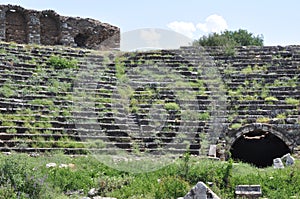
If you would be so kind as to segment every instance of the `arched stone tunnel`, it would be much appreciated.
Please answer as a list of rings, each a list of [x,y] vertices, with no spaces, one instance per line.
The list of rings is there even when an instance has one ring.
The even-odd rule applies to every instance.
[[[231,156],[234,160],[238,160],[252,164],[258,167],[263,167],[272,166],[273,162],[273,159],[281,157],[287,153],[292,153],[286,142],[275,134],[271,132],[271,129],[266,129],[250,128],[248,132],[241,134],[232,144],[230,150]]]

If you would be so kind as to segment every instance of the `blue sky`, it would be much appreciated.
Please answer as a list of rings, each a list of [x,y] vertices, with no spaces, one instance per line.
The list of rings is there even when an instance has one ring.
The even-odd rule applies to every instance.
[[[118,26],[124,32],[142,28],[160,28],[170,30],[174,30],[193,38],[198,38],[203,35],[213,31],[221,31],[225,29],[232,30],[236,30],[240,28],[245,29],[256,34],[263,34],[266,45],[300,45],[300,1],[294,0],[279,1],[263,0],[244,1],[230,0],[226,1],[218,0],[209,0],[205,1],[197,0],[154,0],[148,1],[144,0],[128,0],[124,1],[120,0],[0,0],[0,4],[15,4],[26,8],[39,10],[52,9],[61,15],[87,17],[92,18]]]

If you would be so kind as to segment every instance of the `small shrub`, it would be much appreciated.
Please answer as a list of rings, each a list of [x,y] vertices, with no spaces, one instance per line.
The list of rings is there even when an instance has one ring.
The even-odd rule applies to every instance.
[[[164,107],[165,107],[166,110],[171,111],[178,111],[180,108],[178,104],[173,102],[168,102],[170,103],[166,103]]]
[[[240,123],[235,123],[231,125],[230,128],[233,129],[238,129],[242,127],[242,124]]]
[[[265,99],[266,102],[278,101],[279,100],[275,97],[271,96],[267,97]]]
[[[169,176],[162,179],[161,178],[159,189],[155,191],[155,198],[160,199],[171,199],[181,197],[185,195],[189,190],[189,185],[187,182],[180,178],[178,178],[174,176]]]
[[[269,123],[270,122],[270,118],[266,117],[259,117],[261,118],[257,118],[256,121],[258,123]]]
[[[137,113],[139,109],[137,106],[133,106],[131,109],[132,114],[133,113]]]
[[[262,87],[261,93],[261,97],[265,99],[265,97],[266,99],[269,94],[269,89],[265,87],[263,89]]]
[[[286,119],[286,117],[285,113],[281,113],[283,114],[279,114],[275,117],[278,119]]]
[[[48,64],[56,69],[68,69],[77,68],[78,66],[78,64],[76,60],[74,59],[68,59],[63,57],[57,56],[52,56],[48,59],[47,64]]]
[[[235,45],[236,44],[226,44],[224,48],[224,51],[225,55],[230,56],[234,56],[236,54]]]
[[[15,95],[15,89],[8,85],[2,85],[4,86],[0,87],[0,95],[5,97],[6,98],[10,97],[14,95]]]
[[[2,121],[2,126],[8,126],[9,127],[16,126],[16,124],[12,121]]]
[[[300,104],[300,100],[299,100],[292,98],[289,98],[285,99],[285,102],[288,104],[295,105],[299,105]]]
[[[33,99],[35,100],[31,100],[30,103],[30,104],[35,105],[40,105],[49,106],[53,106],[54,104],[55,103],[51,100],[47,99]]]
[[[0,189],[0,193],[5,195],[4,198],[27,198],[26,195],[34,199],[38,199],[42,195],[43,179],[39,179],[38,173],[28,166],[28,162],[24,161],[23,159],[15,158],[16,159],[9,157],[1,160],[4,161],[0,165],[0,175],[1,173],[0,182],[1,187]],[[1,199],[2,197],[4,195],[1,195]]]
[[[59,187],[62,191],[66,191],[84,189],[86,193],[91,186],[92,186],[93,182],[93,178],[90,177],[88,172],[83,172],[80,170],[72,170],[69,168],[52,168],[48,170],[48,176],[47,180],[50,180],[48,181],[54,184],[52,185]]]
[[[88,140],[87,148],[96,148],[101,149],[106,147],[106,143],[102,140],[99,139],[95,140]]]
[[[241,73],[244,74],[249,74],[253,72],[253,71],[250,65],[246,67],[247,68],[242,69]]]
[[[210,116],[211,115],[207,112],[203,112],[205,113],[200,113],[199,115],[199,119],[202,120],[209,120]]]
[[[120,57],[118,57],[115,59],[116,75],[116,76],[118,79],[124,76],[125,74],[125,63],[123,62],[124,58]]]
[[[16,134],[17,133],[17,129],[13,128],[8,128],[7,130],[6,128],[6,133],[11,134]]]

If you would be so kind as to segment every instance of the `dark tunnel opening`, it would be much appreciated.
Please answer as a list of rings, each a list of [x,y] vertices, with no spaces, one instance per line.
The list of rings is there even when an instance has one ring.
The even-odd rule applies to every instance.
[[[74,40],[78,47],[86,47],[86,43],[89,37],[87,34],[85,34],[79,33],[74,39]]]
[[[291,153],[291,152],[287,145],[278,137],[271,133],[260,130],[257,130],[243,135],[236,140],[231,147],[230,151],[231,153],[231,157],[235,160],[240,160],[240,161],[252,164],[258,167],[263,167],[272,166],[273,162],[273,159],[281,157],[287,153]]]

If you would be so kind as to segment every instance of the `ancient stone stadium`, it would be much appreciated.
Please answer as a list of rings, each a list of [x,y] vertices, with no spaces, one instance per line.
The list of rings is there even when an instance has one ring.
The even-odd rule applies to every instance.
[[[273,159],[289,153],[299,157],[300,153],[300,79],[300,46],[235,47],[231,52],[221,47],[184,47],[172,50],[158,50],[143,52],[122,52],[115,50],[120,44],[119,28],[90,19],[63,17],[52,11],[34,11],[15,6],[0,6],[0,98],[0,125],[0,151],[5,152],[9,151],[28,152],[39,152],[62,150],[67,154],[106,153],[116,153],[120,152],[162,154],[182,154],[187,151],[196,155],[208,155],[211,144],[221,149],[217,154],[226,158],[231,157],[263,167],[272,165]],[[100,49],[112,49],[109,51],[96,51]]]

